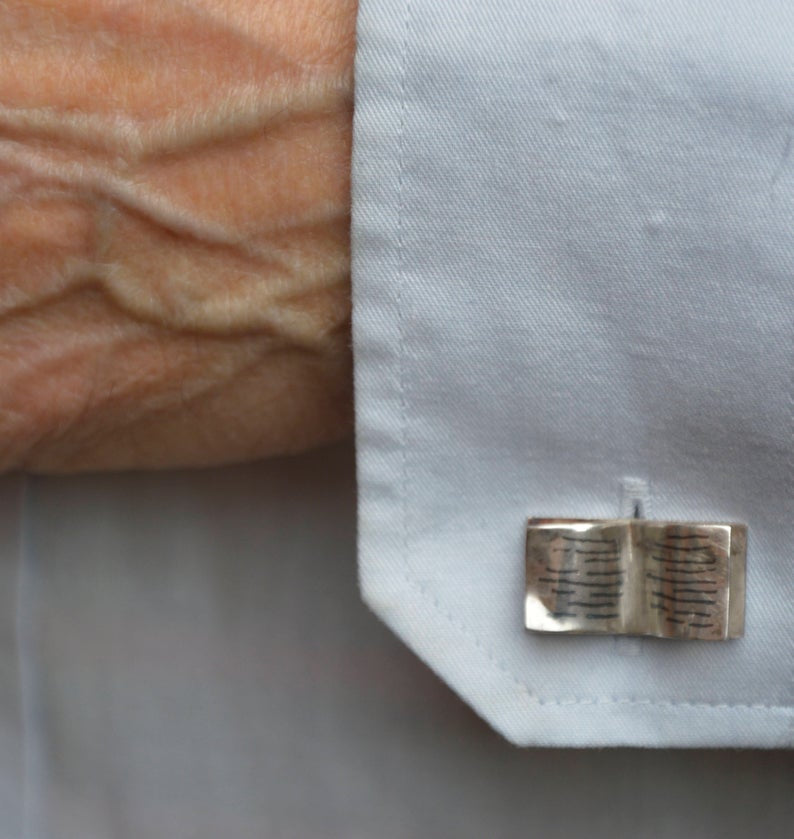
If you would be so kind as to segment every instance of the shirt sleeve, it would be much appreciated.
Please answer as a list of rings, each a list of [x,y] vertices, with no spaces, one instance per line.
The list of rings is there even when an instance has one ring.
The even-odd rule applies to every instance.
[[[516,745],[583,746],[791,747],[794,742],[794,574],[791,561],[794,538],[794,110],[794,7],[783,0],[608,0],[596,4],[548,0],[442,3],[431,0],[360,0],[353,175],[353,259],[360,575],[363,597],[398,635],[496,729]],[[616,518],[640,503],[647,518],[742,522],[749,527],[745,637],[723,643],[531,635],[522,626],[523,529],[527,516]]]

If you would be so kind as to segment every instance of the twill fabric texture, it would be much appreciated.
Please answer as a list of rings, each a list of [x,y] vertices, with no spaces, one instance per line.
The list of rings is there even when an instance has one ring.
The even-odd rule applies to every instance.
[[[794,6],[786,0],[611,0],[596,3],[543,0],[439,3],[435,0],[361,0],[359,9],[353,171],[353,275],[361,589],[367,604],[488,723],[515,744],[557,746],[791,747],[794,734],[794,188]],[[548,636],[526,632],[522,622],[524,526],[527,516],[608,518],[626,514],[639,503],[645,516],[659,519],[745,522],[749,527],[746,634],[741,640],[719,643]]]

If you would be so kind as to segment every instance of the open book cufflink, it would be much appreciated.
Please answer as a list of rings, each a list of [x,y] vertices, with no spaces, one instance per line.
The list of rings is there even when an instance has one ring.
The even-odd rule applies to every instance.
[[[550,519],[530,519],[527,527],[525,619],[526,628],[539,632],[626,635],[645,635],[675,639],[720,641],[741,637],[744,629],[745,576],[747,528],[744,524],[657,521],[638,519],[594,520]]]

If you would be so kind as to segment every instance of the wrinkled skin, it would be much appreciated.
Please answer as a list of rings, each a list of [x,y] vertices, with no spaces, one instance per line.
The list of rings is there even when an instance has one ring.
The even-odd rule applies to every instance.
[[[0,0],[0,470],[65,471],[210,465],[297,451],[345,435],[351,426],[351,363],[349,341],[349,169],[355,0]]]

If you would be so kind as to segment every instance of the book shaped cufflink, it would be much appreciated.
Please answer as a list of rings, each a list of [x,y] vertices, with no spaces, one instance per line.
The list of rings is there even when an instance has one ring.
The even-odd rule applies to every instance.
[[[733,523],[668,522],[639,519],[593,520],[555,519],[530,519],[527,526],[525,620],[526,627],[537,632],[626,635],[645,635],[674,639],[721,641],[741,637],[744,629],[745,578],[747,526]]]

